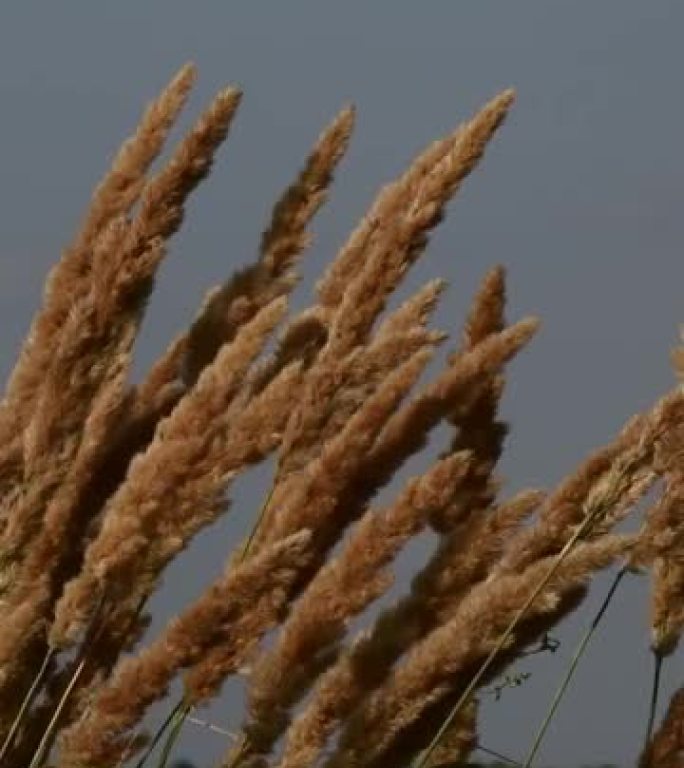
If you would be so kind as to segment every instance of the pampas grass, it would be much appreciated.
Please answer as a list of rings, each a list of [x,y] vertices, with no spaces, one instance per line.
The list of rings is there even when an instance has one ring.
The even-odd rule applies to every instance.
[[[584,600],[587,585],[598,571],[614,563],[652,575],[652,648],[659,660],[672,653],[682,634],[684,585],[682,500],[684,409],[681,384],[658,398],[549,492],[531,488],[507,498],[497,469],[508,427],[498,414],[507,364],[531,342],[540,322],[533,315],[511,323],[505,318],[506,280],[501,265],[486,270],[456,346],[440,371],[428,374],[428,364],[449,335],[429,324],[445,283],[433,279],[389,313],[385,307],[504,121],[515,97],[503,91],[455,131],[429,145],[396,180],[385,186],[318,282],[314,305],[289,318],[286,306],[311,239],[308,227],[327,196],[351,136],[355,109],[346,106],[321,133],[297,177],[277,201],[254,262],[208,292],[190,327],[170,343],[137,386],[129,383],[133,347],[169,240],[182,224],[188,197],[209,171],[239,109],[240,91],[229,87],[218,94],[156,172],[151,171],[193,85],[195,69],[186,65],[149,107],[96,189],[80,229],[46,279],[44,297],[0,402],[0,761],[3,766],[118,767],[133,759],[151,765],[153,746],[164,741],[160,765],[171,755],[180,728],[193,726],[192,708],[217,696],[228,677],[243,676],[246,688],[243,723],[221,765],[349,768],[428,766],[465,760],[487,737],[478,730],[479,693]],[[145,645],[146,605],[170,563],[203,528],[231,510],[230,487],[249,467],[268,459],[276,461],[274,480],[247,539],[227,552],[224,572]],[[349,626],[392,587],[395,558],[427,527],[436,534],[435,549],[408,589],[356,634]],[[640,757],[643,768],[681,765],[684,725],[680,691]],[[448,447],[424,472],[407,480],[390,502],[379,504],[374,498],[441,425],[452,431]],[[163,701],[177,679],[184,691],[157,734],[144,730],[149,706]],[[636,534],[624,535],[614,529],[654,487],[660,493]],[[682,376],[682,352],[673,353],[676,374]]]

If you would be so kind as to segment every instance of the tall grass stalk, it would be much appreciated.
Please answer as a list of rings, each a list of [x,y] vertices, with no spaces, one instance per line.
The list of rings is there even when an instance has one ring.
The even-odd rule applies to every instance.
[[[474,692],[490,668],[536,600],[557,572],[576,544],[591,531],[592,527],[609,508],[598,504],[595,509],[589,511],[584,520],[564,546],[547,572],[510,622],[486,658],[468,684],[444,720],[430,743],[414,764],[414,768],[426,768],[432,754],[466,702]]]
[[[43,762],[46,757],[52,740],[54,736],[62,713],[86,665],[87,658],[83,657],[76,667],[43,734],[43,735],[30,763],[29,768],[38,768]]]
[[[623,578],[629,570],[625,565],[616,574],[600,607],[577,647],[566,672],[553,698],[550,706],[536,734],[531,747],[523,764],[522,768],[530,768],[537,754],[546,733],[584,653],[593,635],[604,616]]]
[[[0,750],[0,765],[11,745],[24,717],[27,713],[41,685],[48,668],[55,655],[55,649],[49,647],[44,656],[43,660],[29,689],[23,699],[19,710],[9,730]]]

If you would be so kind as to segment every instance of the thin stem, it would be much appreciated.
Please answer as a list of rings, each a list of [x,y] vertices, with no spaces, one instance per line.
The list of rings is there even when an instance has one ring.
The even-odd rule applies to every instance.
[[[555,694],[550,707],[536,735],[532,746],[522,768],[529,768],[539,749],[544,736],[556,712],[562,698],[594,632],[602,619],[620,583],[629,569],[625,565],[616,575],[603,602],[579,644],[573,656],[567,671]]]
[[[55,710],[38,747],[33,756],[29,768],[37,768],[42,762],[57,725],[62,712],[67,703],[68,699],[85,667],[86,661],[85,656],[77,666]]]
[[[574,546],[590,529],[603,510],[602,505],[597,505],[597,509],[587,514],[572,536],[559,553],[553,563],[523,605],[516,613],[506,628],[445,719],[427,748],[421,755],[413,768],[425,768],[432,754],[456,717],[476,689],[498,655],[508,642],[520,622],[525,616],[535,601],[553,577]]]
[[[186,718],[190,711],[192,706],[189,702],[182,700],[180,706],[175,713],[172,719],[171,729],[164,746],[158,764],[158,768],[166,768],[167,763],[173,749],[179,737]]]
[[[645,749],[650,742],[654,726],[658,700],[663,658],[663,655],[659,652],[654,650],[654,671],[649,714],[644,744]]]
[[[476,749],[482,752],[498,759],[510,765],[520,768],[520,763],[504,754],[484,746],[479,743],[476,745]]]
[[[106,594],[106,588],[100,594],[94,611],[89,623],[85,641],[82,646],[78,657],[79,661],[61,697],[49,723],[33,756],[29,768],[35,768],[42,762],[55,734],[59,719],[79,679],[85,668],[92,645],[98,639],[103,627],[97,627],[97,623],[100,617],[105,602]]]
[[[183,698],[176,703],[176,704],[158,729],[152,740],[136,765],[136,768],[142,768],[147,760],[150,756],[177,715],[183,704]]]
[[[245,560],[250,550],[263,521],[275,491],[276,483],[273,482],[267,495],[262,503],[256,520],[242,550],[239,560],[240,563]]]
[[[48,648],[40,668],[35,676],[33,681],[25,697],[0,750],[0,764],[5,757],[8,750],[11,745],[24,717],[41,685],[50,663],[55,655],[55,648]]]

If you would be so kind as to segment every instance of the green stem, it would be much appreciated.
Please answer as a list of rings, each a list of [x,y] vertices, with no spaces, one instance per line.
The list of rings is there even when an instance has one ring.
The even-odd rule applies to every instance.
[[[166,732],[168,728],[174,720],[183,704],[183,700],[181,698],[176,704],[169,713],[161,725],[157,730],[152,740],[136,765],[136,768],[142,768]]]
[[[529,768],[539,749],[544,736],[556,712],[562,698],[594,632],[602,619],[620,583],[628,570],[626,566],[617,573],[607,594],[602,604],[579,644],[573,656],[569,667],[553,699],[550,707],[537,733],[532,746],[522,768]]]
[[[42,762],[55,730],[62,712],[67,703],[68,699],[85,667],[86,661],[85,656],[77,666],[67,686],[49,723],[38,747],[33,756],[29,768],[37,768]]]
[[[186,719],[192,707],[190,703],[182,699],[177,706],[175,711],[170,721],[171,729],[168,735],[158,762],[158,768],[166,768],[167,763],[173,749],[179,737]]]

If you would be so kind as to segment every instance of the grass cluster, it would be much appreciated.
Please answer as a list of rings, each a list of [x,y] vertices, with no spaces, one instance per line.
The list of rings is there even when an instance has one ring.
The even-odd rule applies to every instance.
[[[503,91],[458,129],[429,145],[398,178],[386,186],[319,279],[311,307],[288,316],[287,304],[310,240],[309,223],[325,201],[353,129],[354,109],[344,108],[321,134],[297,177],[277,201],[254,262],[209,291],[191,326],[170,344],[138,384],[129,382],[134,345],[155,280],[193,189],[208,173],[240,105],[239,90],[220,91],[158,169],[152,170],[195,79],[194,68],[185,66],[151,105],[99,184],[78,232],[47,278],[43,300],[0,402],[0,766],[108,768],[173,760],[175,738],[232,675],[245,678],[243,723],[221,763],[224,768],[395,768],[469,765],[487,745],[478,727],[479,697],[519,658],[547,641],[549,630],[582,603],[593,575],[610,565],[641,573],[652,581],[652,648],[658,664],[675,650],[684,624],[684,392],[678,383],[551,488],[506,495],[497,469],[508,428],[498,414],[507,363],[529,344],[539,324],[533,316],[509,323],[505,315],[505,270],[499,265],[485,273],[459,337],[440,371],[428,378],[426,367],[447,335],[429,324],[445,283],[433,279],[396,308],[387,310],[388,299],[426,247],[431,233],[505,118],[515,94]],[[146,607],[168,565],[202,529],[230,511],[230,487],[241,473],[266,460],[274,462],[273,478],[247,539],[228,553],[223,573],[147,644],[140,642],[148,622]],[[663,723],[648,725],[641,768],[673,768],[684,764],[684,689],[674,696]],[[435,535],[435,549],[402,596],[382,608],[357,635],[349,627],[393,585],[393,562],[410,541],[429,528]],[[376,496],[440,426],[451,431],[449,444],[424,472],[406,481],[391,502],[379,504]],[[145,733],[142,720],[179,677],[184,689],[157,733]],[[648,492],[655,498],[635,534],[615,532]],[[675,372],[684,377],[684,351],[673,353]],[[525,764],[531,765],[544,726]]]

